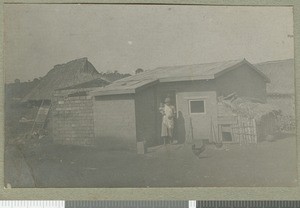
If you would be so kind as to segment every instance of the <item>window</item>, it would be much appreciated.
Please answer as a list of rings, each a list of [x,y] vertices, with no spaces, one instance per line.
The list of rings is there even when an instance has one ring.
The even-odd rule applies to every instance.
[[[232,142],[233,140],[231,131],[232,129],[231,125],[227,124],[223,124],[225,125],[221,125],[222,141],[225,142]]]
[[[205,113],[205,104],[204,100],[190,100],[190,113]]]
[[[222,132],[222,141],[225,142],[232,142],[233,141],[232,138],[231,132]]]

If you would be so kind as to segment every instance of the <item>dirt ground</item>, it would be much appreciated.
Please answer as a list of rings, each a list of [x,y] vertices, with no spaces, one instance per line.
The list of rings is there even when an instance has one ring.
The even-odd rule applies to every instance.
[[[287,136],[272,142],[262,142],[258,144],[228,144],[219,149],[209,144],[198,159],[192,152],[190,144],[160,146],[149,149],[147,154],[141,155],[132,152],[120,151],[101,151],[96,148],[59,146],[46,142],[34,147],[17,148],[13,146],[7,146],[5,153],[5,184],[9,183],[13,187],[186,187],[239,186],[247,187],[260,186],[297,186],[297,169],[296,140],[294,136]]]

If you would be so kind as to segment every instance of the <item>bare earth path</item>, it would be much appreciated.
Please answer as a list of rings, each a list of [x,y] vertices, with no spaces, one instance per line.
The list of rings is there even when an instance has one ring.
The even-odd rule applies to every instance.
[[[5,164],[4,168],[5,174],[5,185],[9,184],[12,187],[35,187],[35,183],[34,178],[32,174],[32,171],[28,165],[23,155],[20,151],[16,146],[13,146],[9,145],[11,146],[6,146],[5,151]]]
[[[48,144],[37,148],[34,153],[25,152],[27,163],[32,167],[33,173],[37,187],[182,187],[205,186],[209,187],[214,186],[243,186],[247,187],[256,186],[297,186],[296,151],[296,142],[295,137],[289,137],[280,139],[273,142],[265,142],[250,145],[228,144],[219,149],[210,144],[202,155],[200,159],[194,156],[189,145],[171,145],[166,147],[162,146],[151,148],[147,154],[143,155],[122,151],[100,151],[95,148],[65,147]],[[8,176],[8,180],[13,181],[21,186],[32,186],[32,181],[30,173],[23,168],[24,175],[21,177],[14,175]],[[15,159],[8,158],[9,163]],[[14,168],[10,164],[8,168]]]

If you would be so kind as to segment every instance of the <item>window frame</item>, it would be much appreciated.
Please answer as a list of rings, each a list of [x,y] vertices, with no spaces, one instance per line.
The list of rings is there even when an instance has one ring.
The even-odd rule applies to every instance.
[[[194,99],[189,99],[189,107],[188,105],[189,109],[189,113],[190,115],[194,115],[197,114],[195,115],[200,114],[206,114],[206,102],[205,98],[192,98]],[[203,101],[204,111],[202,112],[191,112],[191,102],[193,101]]]

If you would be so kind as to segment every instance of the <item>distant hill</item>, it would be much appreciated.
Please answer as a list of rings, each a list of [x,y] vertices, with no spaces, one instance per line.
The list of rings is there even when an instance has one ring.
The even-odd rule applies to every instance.
[[[79,59],[73,60],[65,64],[59,64],[55,66],[43,77],[39,79],[35,78],[33,81],[24,82],[20,82],[17,78],[14,83],[10,83],[5,85],[5,93],[6,103],[22,101],[46,99],[50,99],[52,92],[56,89],[63,88],[83,83],[94,80],[103,79],[112,82],[132,75],[128,74],[122,74],[117,71],[111,72],[98,72],[90,62],[85,58],[81,58]]]
[[[121,74],[116,71],[112,73],[107,72],[105,73],[99,73],[92,64],[88,60],[85,56],[84,58],[76,59],[63,64],[55,65],[53,69],[52,69],[42,78],[40,83],[29,92],[22,100],[22,102],[37,100],[50,100],[53,92],[58,89],[65,88],[72,86],[77,85],[97,79],[103,78],[111,82],[129,75],[125,75]]]

